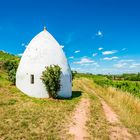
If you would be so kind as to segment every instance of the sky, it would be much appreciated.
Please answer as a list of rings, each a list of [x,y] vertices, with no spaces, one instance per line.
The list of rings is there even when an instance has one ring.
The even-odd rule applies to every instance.
[[[1,50],[17,55],[21,56],[24,51],[29,43],[35,35],[42,31],[45,25],[47,29],[54,37],[59,43],[62,46],[72,70],[75,70],[81,72],[87,72],[95,74],[108,74],[129,73],[140,72],[140,0],[0,0],[0,50]]]

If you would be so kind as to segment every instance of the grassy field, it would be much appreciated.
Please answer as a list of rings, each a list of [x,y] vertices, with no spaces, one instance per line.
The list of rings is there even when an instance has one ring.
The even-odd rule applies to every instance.
[[[13,59],[17,59],[18,57],[14,55],[12,55],[8,53],[1,51],[0,52],[0,61],[4,61]]]
[[[65,123],[68,123],[70,120],[70,116],[76,105],[79,101],[81,97],[80,92],[76,91],[76,89],[74,86],[73,96],[71,99],[63,100],[43,99],[39,99],[31,98],[25,95],[19,91],[16,87],[11,85],[11,84],[7,79],[6,81],[7,76],[5,72],[0,71],[0,125],[0,138],[9,140],[22,139],[30,140],[32,139],[36,140],[41,139],[47,140],[45,139],[59,139],[62,137],[67,137],[66,132]]]
[[[97,84],[103,87],[113,87],[119,89],[123,91],[128,92],[133,95],[140,98],[140,82],[138,81],[122,80],[112,80],[110,77],[112,76],[108,75],[100,75],[84,74],[78,74],[80,73],[76,74],[76,76],[77,78],[82,77],[84,77],[92,80]],[[132,74],[128,74],[130,79],[131,79],[131,75],[133,77],[134,74]],[[134,75],[138,75],[139,76],[140,74],[136,74]],[[117,77],[116,75],[117,79],[119,76]]]
[[[21,92],[7,80],[7,73],[0,69],[0,131],[0,139],[14,140],[17,139],[36,140],[40,139],[42,140],[51,139],[49,140],[56,139],[71,139],[71,135],[68,132],[68,127],[72,117],[72,113],[73,113],[76,107],[82,98],[88,98],[90,102],[88,120],[86,124],[87,130],[89,134],[89,139],[93,139],[109,140],[109,123],[107,122],[105,114],[103,110],[101,102],[99,97],[108,103],[115,111],[118,114],[119,118],[125,127],[129,129],[129,131],[135,139],[138,139],[140,135],[140,99],[136,96],[134,96],[128,92],[124,92],[115,88],[107,86],[102,86],[95,83],[93,78],[89,77],[85,78],[80,77],[75,79],[73,82],[73,94],[72,98],[68,99],[61,100],[47,99],[40,99],[32,98],[27,96]]]
[[[9,140],[18,139],[24,139],[28,140],[35,139],[69,139],[71,136],[67,133],[68,125],[71,120],[71,115],[81,98],[90,98],[90,111],[89,118],[87,124],[88,131],[90,135],[90,139],[95,138],[108,139],[107,123],[100,103],[98,98],[92,94],[89,94],[86,88],[81,88],[80,84],[81,80],[75,79],[73,85],[73,97],[70,99],[64,100],[42,99],[38,99],[29,97],[20,92],[20,91],[7,80],[7,75],[4,71],[0,71],[0,125],[0,138]]]
[[[129,93],[124,92],[119,90],[119,91],[114,88],[109,87],[102,87],[94,83],[93,80],[89,79],[84,79],[84,85],[90,89],[91,89],[107,102],[110,106],[112,106],[115,111],[116,111],[119,116],[121,121],[124,125],[125,126],[130,130],[133,135],[137,137],[140,136],[140,99],[136,97],[135,97]]]

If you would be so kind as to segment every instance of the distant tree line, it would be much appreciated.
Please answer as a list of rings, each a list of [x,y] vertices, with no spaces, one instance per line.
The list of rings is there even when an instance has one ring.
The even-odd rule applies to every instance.
[[[133,73],[129,74],[125,73],[127,74],[117,75],[105,75],[108,79],[115,80],[122,80],[135,81],[140,81],[140,73]]]
[[[94,76],[102,77],[106,77],[107,79],[114,80],[120,80],[124,81],[122,80],[135,81],[140,81],[140,72],[138,73],[129,73],[131,74],[126,73],[117,75],[116,73],[116,75],[110,74],[99,74],[85,73],[80,73],[76,71],[72,71],[72,74],[73,78],[76,77],[89,77],[87,78]]]

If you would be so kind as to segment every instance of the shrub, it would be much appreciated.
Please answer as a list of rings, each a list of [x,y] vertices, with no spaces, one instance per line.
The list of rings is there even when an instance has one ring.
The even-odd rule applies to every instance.
[[[8,74],[8,80],[11,81],[15,86],[16,80],[16,69],[13,69],[9,71]]]
[[[14,85],[16,81],[16,72],[18,67],[19,61],[20,60],[9,60],[4,63],[4,68],[8,73],[8,80],[12,82]]]
[[[72,80],[74,80],[75,76],[77,75],[77,71],[71,71],[72,76]]]
[[[58,91],[60,91],[60,87],[61,87],[60,83],[61,69],[58,65],[51,65],[47,67],[46,68],[44,72],[43,70],[42,76],[41,78],[45,86],[47,91],[48,91],[49,97],[53,98],[57,98],[58,96]]]

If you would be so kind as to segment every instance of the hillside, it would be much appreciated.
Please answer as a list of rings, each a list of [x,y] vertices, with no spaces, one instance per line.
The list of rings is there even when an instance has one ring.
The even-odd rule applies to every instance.
[[[0,69],[2,69],[2,67],[5,61],[12,60],[14,59],[19,60],[20,58],[19,57],[8,53],[3,51],[0,51]]]
[[[130,82],[135,83],[132,81],[126,81],[130,84],[124,84],[125,81],[120,81],[118,89],[116,85],[117,85],[119,81],[110,81],[105,77],[102,76],[84,75],[77,74],[73,81],[73,88],[72,97],[68,99],[42,99],[32,98],[27,96],[17,89],[12,83],[8,81],[8,75],[4,70],[0,70],[0,136],[0,140],[9,139],[7,140],[24,139],[28,140],[32,139],[41,140],[63,139],[78,140],[78,139],[82,140],[86,138],[90,140],[97,140],[95,139],[108,140],[106,139],[114,140],[118,139],[139,140],[140,134],[140,104],[139,91],[133,89],[138,89]],[[2,52],[1,53],[1,60],[5,60],[6,55],[7,56],[6,60],[16,58],[15,56]],[[138,86],[140,84],[135,84]],[[124,86],[127,85],[127,88]],[[110,82],[114,82],[113,84]]]
[[[3,51],[0,51],[0,62],[3,61],[9,60],[12,59],[17,59],[18,57],[14,55],[7,53]]]

